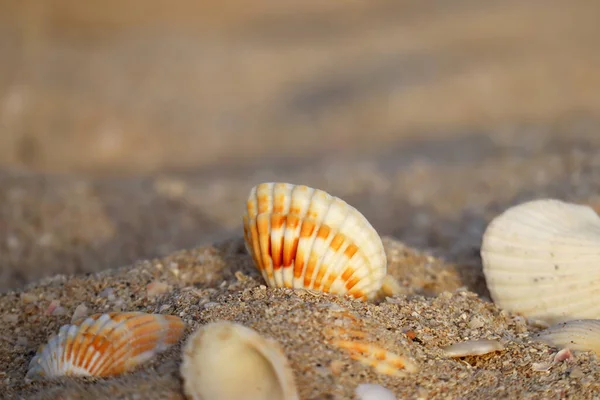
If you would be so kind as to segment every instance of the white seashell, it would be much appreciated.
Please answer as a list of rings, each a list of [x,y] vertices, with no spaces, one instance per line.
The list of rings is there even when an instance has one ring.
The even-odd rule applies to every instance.
[[[247,209],[244,218],[244,234],[247,248],[268,285],[272,287],[282,287],[311,289],[363,299],[373,299],[381,287],[387,271],[387,261],[381,238],[362,214],[342,200],[318,189],[285,183],[263,183],[252,189],[247,202]]]
[[[484,235],[481,250],[483,270],[488,288],[495,303],[502,308],[519,313],[529,318],[543,320],[550,324],[571,319],[600,318],[600,304],[597,300],[597,295],[600,291],[600,218],[591,207],[568,203],[557,200],[546,199],[528,202],[508,209],[489,224]]]
[[[537,372],[546,372],[550,370],[552,366],[552,363],[532,363],[531,366],[532,371]]]
[[[557,363],[565,361],[570,361],[574,359],[574,356],[570,348],[565,348],[557,352],[553,359],[553,363]]]
[[[78,305],[74,311],[72,316],[71,318],[71,322],[73,323],[80,320],[87,315],[88,315],[88,310],[87,306],[83,303]]]
[[[398,280],[391,275],[387,274],[384,279],[381,287],[378,292],[376,297],[380,299],[384,299],[389,297],[392,298],[398,296],[405,292],[402,287]]]
[[[496,340],[471,340],[453,344],[442,349],[447,357],[459,357],[483,355],[493,352],[504,350],[504,345]]]
[[[30,363],[27,378],[31,380],[64,376],[90,376],[105,377],[124,373],[147,361],[179,340],[183,333],[186,324],[178,317],[169,315],[149,314],[138,312],[95,314],[74,324],[61,327],[58,334],[39,350]]]
[[[355,390],[355,394],[359,400],[396,400],[396,396],[391,391],[384,387],[380,385],[376,384],[359,384]]]
[[[202,326],[188,339],[183,352],[183,361],[180,371],[184,381],[184,391],[188,399],[197,400],[299,400],[293,373],[281,348],[274,340],[262,337],[255,331],[242,325],[226,321],[221,321]]]
[[[559,348],[567,348],[577,351],[592,351],[600,356],[600,320],[585,319],[581,320],[574,320],[560,323],[536,334],[532,337],[537,340]]]

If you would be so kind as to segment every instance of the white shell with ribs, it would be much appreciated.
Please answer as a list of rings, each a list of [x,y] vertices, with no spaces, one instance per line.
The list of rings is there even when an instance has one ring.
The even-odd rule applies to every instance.
[[[534,335],[534,339],[559,348],[567,348],[577,351],[592,351],[600,356],[600,320],[596,319],[585,319],[581,320],[574,320],[560,323]]]
[[[263,183],[253,188],[248,198],[244,224],[246,246],[268,285],[272,287],[305,288],[363,299],[372,299],[381,287],[387,271],[387,261],[381,238],[362,214],[342,200],[323,191],[305,186],[282,183]]]
[[[491,222],[485,231],[481,251],[485,279],[494,302],[502,308],[519,313],[529,318],[545,321],[550,324],[572,319],[600,318],[600,303],[597,298],[600,293],[600,218],[591,207],[551,199],[532,201],[510,208]]]
[[[183,360],[180,371],[184,381],[184,392],[189,400],[299,400],[293,372],[281,347],[276,341],[262,336],[254,330],[234,322],[218,321],[203,326],[190,336],[183,351]]]

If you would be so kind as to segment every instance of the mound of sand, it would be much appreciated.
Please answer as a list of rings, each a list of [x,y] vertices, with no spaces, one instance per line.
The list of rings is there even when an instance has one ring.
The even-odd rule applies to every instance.
[[[596,356],[588,353],[578,354],[574,360],[551,363],[556,349],[531,341],[531,334],[539,329],[528,325],[523,318],[500,310],[484,298],[461,287],[461,271],[457,266],[407,247],[395,240],[385,239],[385,246],[390,262],[390,271],[405,287],[405,294],[374,304],[320,293],[267,288],[239,238],[216,245],[178,252],[167,257],[89,276],[57,276],[31,286],[24,291],[7,293],[0,297],[0,311],[4,320],[0,330],[0,362],[3,366],[1,392],[8,398],[51,399],[183,399],[182,386],[178,371],[182,342],[132,373],[108,379],[74,379],[29,383],[24,378],[27,366],[36,349],[69,320],[77,306],[84,304],[89,313],[124,310],[180,315],[189,325],[185,337],[201,324],[223,319],[239,322],[277,340],[282,344],[294,370],[302,399],[350,399],[359,383],[380,383],[404,399],[513,398],[525,399],[592,398],[600,389],[600,364]],[[408,357],[418,364],[419,372],[402,377],[383,375],[353,359],[346,353],[327,342],[326,328],[342,326],[351,319],[368,335],[368,341],[397,354]],[[465,340],[478,338],[498,340],[505,344],[505,350],[487,355],[453,359],[445,356],[440,347]],[[162,291],[155,291],[157,281],[169,285]]]

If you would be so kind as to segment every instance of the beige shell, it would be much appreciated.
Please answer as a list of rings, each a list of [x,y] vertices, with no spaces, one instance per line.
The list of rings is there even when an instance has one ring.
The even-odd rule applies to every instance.
[[[355,394],[358,400],[395,400],[397,399],[393,392],[386,388],[378,384],[372,384],[364,383],[358,385],[355,390]]]
[[[264,338],[255,331],[242,325],[226,321],[220,321],[200,327],[188,340],[183,351],[183,361],[180,371],[184,381],[184,391],[187,397],[192,400],[299,400],[293,374],[286,357],[278,343],[271,339]]]
[[[149,314],[138,312],[95,314],[70,325],[62,326],[57,334],[44,346],[38,352],[30,362],[27,378],[32,380],[65,376],[92,376],[103,377],[121,374],[131,370],[177,342],[183,334],[185,324],[179,317],[167,315]]]
[[[585,319],[583,320],[574,320],[560,323],[534,335],[534,338],[540,341],[559,348],[567,348],[577,351],[592,351],[600,356],[600,320],[592,319]]]
[[[504,345],[496,340],[488,340],[483,339],[479,340],[472,340],[456,343],[442,348],[445,355],[449,357],[454,357],[477,356],[504,350]]]
[[[600,318],[600,302],[596,301],[600,289],[600,218],[591,207],[549,199],[532,201],[510,208],[491,222],[484,233],[481,254],[486,282],[494,302],[502,308],[519,313],[531,319],[541,320],[551,324],[571,319]]]
[[[402,295],[405,292],[399,281],[396,278],[389,274],[387,274],[384,279],[381,287],[378,292],[376,296],[379,300],[384,299],[387,297],[394,297]]]
[[[272,287],[306,288],[364,299],[373,299],[383,283],[387,269],[386,256],[381,238],[362,214],[342,200],[323,191],[305,186],[282,183],[263,183],[253,188],[248,198],[246,213],[244,217],[244,234],[247,248],[268,285]]]

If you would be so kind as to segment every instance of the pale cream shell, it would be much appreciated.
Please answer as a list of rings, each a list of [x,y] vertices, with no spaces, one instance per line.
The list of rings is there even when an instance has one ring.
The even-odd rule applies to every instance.
[[[149,314],[138,312],[94,314],[71,325],[62,326],[58,334],[51,338],[47,345],[41,347],[30,363],[26,378],[33,380],[66,376],[94,376],[101,377],[122,374],[149,360],[179,340],[185,328],[184,322],[178,317],[169,315]]]
[[[384,299],[387,297],[394,297],[399,296],[405,292],[399,281],[396,278],[389,274],[387,274],[384,279],[381,287],[378,292],[376,296],[379,299]]]
[[[527,202],[508,209],[489,224],[484,234],[481,250],[483,269],[488,289],[495,303],[502,308],[519,313],[531,319],[541,320],[551,324],[571,319],[600,318],[600,302],[596,301],[600,290],[600,218],[591,207],[550,199],[544,199]]]
[[[226,321],[219,321],[200,327],[188,340],[183,351],[183,360],[180,371],[184,382],[184,391],[187,397],[192,400],[299,400],[292,370],[282,349],[276,341],[263,337],[255,331],[240,324]]]
[[[285,183],[263,183],[253,188],[250,193],[244,218],[244,235],[247,248],[268,285],[272,287],[282,287],[311,289],[363,299],[373,299],[381,287],[387,271],[387,261],[382,241],[376,231],[362,214],[342,200],[323,191],[305,186]]]
[[[584,319],[582,320],[573,320],[557,324],[549,328],[534,335],[534,339],[559,348],[567,348],[577,351],[592,351],[600,356],[600,320],[594,319]]]
[[[363,383],[358,385],[355,390],[355,394],[358,400],[395,400],[397,399],[393,392],[386,388],[378,384]]]
[[[496,340],[491,340],[482,339],[478,340],[472,340],[456,343],[442,348],[446,356],[450,357],[454,357],[477,356],[504,350],[504,345]]]

